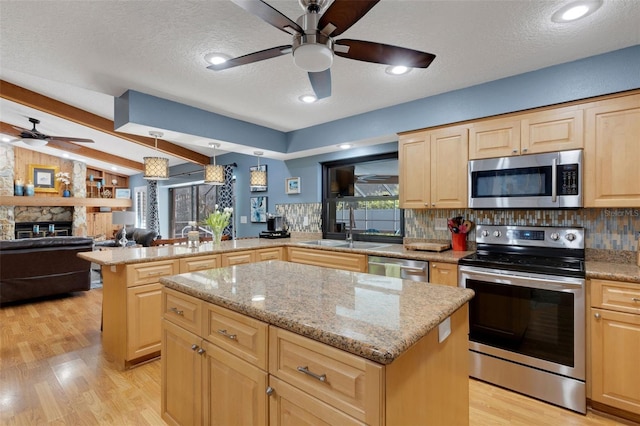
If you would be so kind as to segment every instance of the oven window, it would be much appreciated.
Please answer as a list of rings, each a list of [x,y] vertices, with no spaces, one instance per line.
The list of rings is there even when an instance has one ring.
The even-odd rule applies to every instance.
[[[472,196],[476,198],[547,196],[551,196],[552,177],[551,175],[552,167],[547,166],[543,167],[532,167],[513,169],[473,172],[472,177]]]
[[[574,305],[573,294],[555,291],[492,283],[468,279],[465,286],[474,290],[477,294],[470,302],[470,340],[525,355],[572,367],[574,366]]]

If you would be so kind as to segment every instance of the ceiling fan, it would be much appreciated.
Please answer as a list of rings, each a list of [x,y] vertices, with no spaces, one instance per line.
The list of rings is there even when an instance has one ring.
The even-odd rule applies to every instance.
[[[217,71],[264,60],[292,53],[295,64],[307,72],[317,100],[331,96],[331,77],[330,70],[333,60],[334,54],[345,58],[388,65],[401,65],[414,68],[427,68],[435,58],[433,54],[405,48],[372,42],[349,39],[333,40],[338,36],[351,27],[381,0],[336,0],[322,13],[329,0],[298,0],[305,12],[294,22],[262,0],[231,0],[232,2],[277,28],[293,36],[292,44],[275,47],[234,58],[221,63],[208,66],[208,68]]]
[[[29,118],[29,120],[33,125],[33,129],[29,130],[21,127],[13,126],[12,127],[21,133],[17,136],[21,139],[16,139],[15,142],[21,141],[31,146],[36,147],[43,146],[50,142],[72,142],[91,143],[95,142],[91,139],[69,137],[53,136],[46,135],[40,132],[36,129],[36,125],[40,123],[40,120],[33,118]]]

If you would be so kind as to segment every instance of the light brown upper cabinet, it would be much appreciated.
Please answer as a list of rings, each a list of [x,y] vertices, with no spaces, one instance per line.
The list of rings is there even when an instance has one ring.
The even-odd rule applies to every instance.
[[[464,126],[455,126],[429,131],[403,134],[399,138],[399,186],[400,208],[422,209],[427,208],[466,208],[468,203],[467,188],[468,164],[468,129]]]
[[[595,102],[585,110],[586,117],[584,158],[585,164],[584,179],[585,197],[584,201],[585,207],[640,207],[640,94],[622,97]]]
[[[469,159],[493,158],[577,149],[583,148],[583,111],[577,106],[570,106],[495,119],[479,121],[470,125],[469,134]]]

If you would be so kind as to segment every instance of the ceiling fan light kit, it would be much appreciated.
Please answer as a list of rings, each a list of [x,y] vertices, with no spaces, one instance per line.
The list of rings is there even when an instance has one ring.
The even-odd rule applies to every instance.
[[[41,147],[46,145],[51,141],[60,142],[64,143],[69,142],[93,143],[94,141],[90,139],[69,137],[53,136],[46,135],[37,130],[36,125],[40,123],[40,120],[33,118],[27,118],[33,124],[33,128],[31,130],[15,126],[12,127],[20,132],[19,138],[11,141],[12,142],[17,142],[21,141],[32,147]]]
[[[144,157],[144,173],[143,178],[149,180],[165,180],[169,179],[169,159],[161,157]],[[163,136],[163,132],[151,131],[148,133],[155,138],[155,148],[157,151],[157,138]]]
[[[230,0],[235,4],[260,18],[274,27],[293,36],[292,44],[275,47],[237,57],[220,64],[211,64],[208,68],[217,71],[257,62],[287,54],[292,53],[295,65],[307,72],[312,88],[318,100],[331,96],[331,78],[330,69],[333,63],[334,55],[349,59],[388,65],[402,65],[413,68],[427,68],[435,58],[433,54],[405,48],[373,42],[347,39],[333,40],[347,30],[369,12],[381,0],[336,0],[323,12],[324,7],[328,4],[328,0],[298,0],[305,12],[295,22],[262,0]]]
[[[32,147],[41,147],[47,145],[48,141],[46,139],[26,138],[22,138],[21,141],[26,144]]]

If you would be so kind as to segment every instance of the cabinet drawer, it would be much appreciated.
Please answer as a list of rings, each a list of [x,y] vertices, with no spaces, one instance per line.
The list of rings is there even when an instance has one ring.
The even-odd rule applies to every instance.
[[[296,247],[288,247],[288,261],[292,262],[325,267],[357,272],[365,272],[367,269],[367,260],[366,255],[341,252],[334,252],[322,250],[300,248]]]
[[[267,371],[267,363],[268,325],[262,322],[209,303],[205,303],[203,325],[203,337],[207,340],[248,362],[262,369]]]
[[[160,277],[173,275],[178,273],[179,269],[179,264],[178,260],[172,260],[168,261],[151,262],[129,265],[126,266],[127,285],[129,287],[146,284],[158,282]]]
[[[192,272],[202,270],[217,268],[221,266],[221,255],[209,255],[207,256],[200,256],[192,258],[188,258],[180,259],[180,273]]]
[[[238,252],[226,253],[222,254],[222,267],[232,266],[236,265],[241,264],[251,263],[255,261],[254,258],[254,251],[240,251]]]
[[[259,249],[255,251],[255,261],[259,262],[269,260],[283,260],[283,253],[284,251],[282,247],[276,247],[278,248]]]
[[[378,423],[382,414],[378,411],[382,405],[382,388],[384,367],[378,364],[296,334],[271,326],[269,332],[270,339],[269,372],[284,381],[335,407],[360,421],[371,424]]]
[[[595,279],[591,279],[591,290],[592,306],[616,311],[640,314],[640,285],[620,282]]]
[[[202,312],[202,306],[204,302],[196,298],[168,288],[164,288],[162,302],[162,314],[164,318],[182,327],[183,328],[196,334],[201,334]]]

